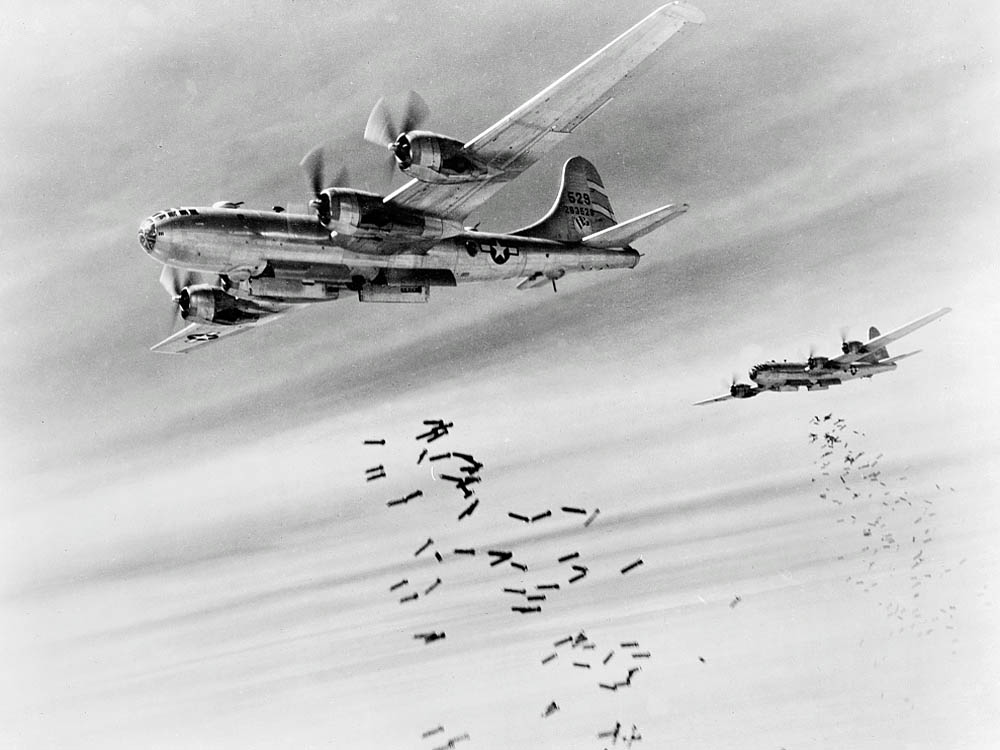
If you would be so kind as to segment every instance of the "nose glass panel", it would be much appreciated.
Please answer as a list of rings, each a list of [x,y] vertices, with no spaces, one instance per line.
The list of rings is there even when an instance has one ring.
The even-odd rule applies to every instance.
[[[147,253],[152,252],[156,239],[156,229],[152,219],[147,219],[140,225],[138,237],[141,246]]]

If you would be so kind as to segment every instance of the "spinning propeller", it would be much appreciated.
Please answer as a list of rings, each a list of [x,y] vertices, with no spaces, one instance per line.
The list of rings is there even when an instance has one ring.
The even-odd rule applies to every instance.
[[[402,169],[408,168],[412,162],[411,146],[406,134],[420,126],[430,114],[429,108],[422,98],[414,90],[408,93],[401,122],[401,127],[397,128],[383,97],[378,100],[370,115],[364,131],[364,138],[371,143],[388,149],[392,157],[387,163],[390,180],[396,161]]]
[[[218,276],[164,265],[160,277],[161,286],[170,294],[175,307],[172,318],[171,331],[176,327],[178,317],[186,318],[189,310],[190,296],[186,291],[187,287],[202,284],[214,284],[223,287],[223,278]]]
[[[309,151],[299,164],[307,173],[314,198],[310,202],[310,207],[315,209],[322,224],[328,224],[330,220],[330,207],[329,196],[323,193],[324,187],[324,150],[322,146],[318,146]],[[347,184],[348,178],[346,166],[337,173],[332,186],[343,186]]]

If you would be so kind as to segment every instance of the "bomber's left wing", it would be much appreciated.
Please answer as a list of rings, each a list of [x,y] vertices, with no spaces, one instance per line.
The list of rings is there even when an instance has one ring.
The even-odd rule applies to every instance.
[[[489,174],[483,180],[457,183],[432,183],[412,180],[385,198],[387,203],[460,221],[480,206],[507,183],[519,175],[611,100],[610,90],[650,55],[687,24],[701,24],[706,17],[699,9],[678,1],[662,6],[491,127],[464,145],[463,149],[474,161],[487,167]]]
[[[875,337],[863,345],[865,352],[848,353],[830,360],[840,364],[849,364],[853,362],[867,362],[871,363],[879,361],[879,353],[890,344],[950,312],[952,308],[944,307],[892,331]]]
[[[692,405],[703,405],[711,403],[726,401],[735,398],[730,393],[725,395],[696,402]]]
[[[192,323],[159,343],[151,347],[151,351],[168,354],[180,354],[230,336],[246,331],[277,318],[282,313],[275,313],[251,322],[232,325],[218,325],[198,323]]]

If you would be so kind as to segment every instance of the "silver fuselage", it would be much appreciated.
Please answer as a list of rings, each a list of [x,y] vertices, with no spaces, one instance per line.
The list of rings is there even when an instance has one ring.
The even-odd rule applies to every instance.
[[[341,282],[360,277],[371,281],[383,270],[446,272],[454,276],[454,283],[522,278],[538,272],[556,278],[571,272],[635,267],[640,257],[635,250],[602,250],[550,240],[465,230],[447,238],[400,238],[397,233],[354,235],[342,234],[321,224],[315,216],[273,211],[258,211],[223,208],[171,209],[177,215],[146,219],[139,232],[156,240],[141,243],[146,252],[161,263],[189,270],[225,275],[239,281],[259,274],[269,267],[275,276],[313,281]]]
[[[805,362],[769,362],[758,364],[749,371],[749,377],[759,388],[776,391],[797,390],[800,386],[812,390],[824,389],[830,386],[854,379],[871,377],[876,374],[896,370],[896,363],[870,363],[858,362],[847,364],[840,364],[829,361],[822,365],[811,367]]]

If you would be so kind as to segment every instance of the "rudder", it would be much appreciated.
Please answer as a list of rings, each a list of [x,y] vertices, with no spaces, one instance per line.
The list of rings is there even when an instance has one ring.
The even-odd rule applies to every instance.
[[[887,348],[883,347],[873,352],[873,353],[879,361],[889,358]],[[881,335],[879,329],[873,326],[871,326],[869,330],[869,340],[873,340]]]
[[[584,237],[616,225],[614,212],[602,180],[593,164],[581,156],[575,156],[564,164],[561,184],[558,196],[550,211],[539,221],[512,234],[522,236],[557,240],[563,242],[578,242]]]

